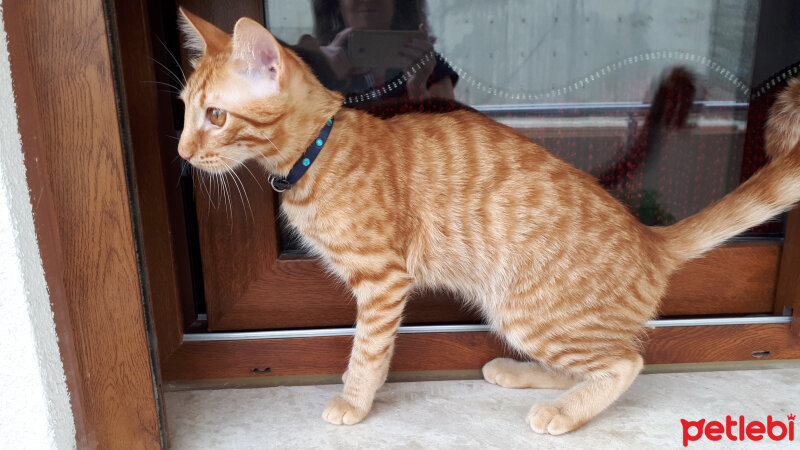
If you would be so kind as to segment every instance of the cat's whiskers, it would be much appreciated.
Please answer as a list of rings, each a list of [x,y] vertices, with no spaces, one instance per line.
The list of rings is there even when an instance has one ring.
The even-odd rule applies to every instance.
[[[270,138],[270,137],[265,135],[264,137],[266,138],[279,154],[282,153],[280,149],[276,146]]]
[[[226,181],[224,178],[224,173],[216,172],[212,172],[212,178],[216,180],[218,187],[220,190],[222,199],[224,200],[226,214],[228,215],[229,220],[232,224],[233,211],[232,210],[232,203],[228,186]]]
[[[258,180],[253,173],[242,160],[240,160],[233,158],[220,155],[220,157],[232,161],[238,165],[244,167],[249,173],[261,190],[263,190],[263,188],[260,184]]]
[[[146,80],[142,80],[141,83],[150,84],[155,84],[161,86],[165,86],[169,88],[168,90],[158,89],[161,92],[165,92],[170,94],[179,95],[180,93],[180,88],[172,84],[166,82],[158,81]]]
[[[201,175],[201,181],[206,191],[206,193],[211,204],[212,208],[216,209],[218,208],[218,204],[214,202],[214,196],[213,189],[214,185],[213,180],[205,171],[199,170],[198,171]]]
[[[160,38],[156,37],[157,41],[159,42],[178,68],[183,78],[184,84],[183,82],[184,87],[185,85],[188,81],[184,71],[183,70],[181,65],[177,59],[165,44]]]
[[[175,188],[177,189],[180,185],[182,178],[186,175],[187,167],[191,167],[191,165],[186,161],[182,159],[180,161],[181,167],[180,174],[177,181]]]
[[[228,199],[226,187],[218,172],[212,172],[201,169],[201,172],[208,175],[209,189],[209,197],[217,196],[217,203],[211,202],[215,210],[223,206],[226,213],[230,218],[231,214],[229,208],[229,199]]]
[[[238,176],[230,165],[224,161],[220,161],[229,169],[225,172],[223,172],[226,176],[230,174],[236,188],[239,193],[242,204],[244,209],[246,199],[247,207],[250,211],[250,215],[254,217],[248,195],[247,195],[244,184],[239,176]],[[220,158],[231,159],[223,156]]]
[[[179,77],[170,69],[164,64],[160,62],[154,58],[151,57],[150,59],[164,69],[167,73],[171,75],[174,80],[177,81],[181,88],[182,89],[186,88],[185,87],[185,82]]]
[[[212,172],[207,172],[209,179],[209,185],[211,190],[215,195],[219,196],[220,202],[220,206],[224,199],[223,191],[221,185],[218,181],[216,173]],[[214,209],[217,209],[216,205]],[[227,211],[227,206],[226,209]]]
[[[221,185],[225,191],[226,203],[229,216],[229,222],[232,228],[233,222],[233,218],[234,212],[233,208],[232,193],[227,179],[228,171],[223,171],[218,173]]]
[[[190,170],[193,181],[199,183],[201,189],[205,192],[210,204],[216,209],[211,193],[209,189],[205,183],[205,172],[201,170],[196,170],[196,168],[189,164],[188,166]],[[207,215],[210,211],[210,207],[207,213]],[[198,173],[200,174],[198,178]]]

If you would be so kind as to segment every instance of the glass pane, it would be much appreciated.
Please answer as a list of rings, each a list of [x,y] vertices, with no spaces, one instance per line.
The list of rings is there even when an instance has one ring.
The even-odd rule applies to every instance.
[[[759,136],[765,115],[767,104],[762,86],[770,76],[800,59],[800,2],[740,0],[595,0],[512,1],[458,0],[403,1],[317,0],[310,2],[266,2],[269,29],[306,60],[324,84],[347,95],[344,105],[386,116],[412,110],[447,111],[462,103],[515,128],[560,157],[592,174],[646,224],[669,224],[691,215],[731,191],[765,162]],[[777,222],[756,228],[749,236],[782,237],[782,223]],[[777,33],[780,45],[770,41]]]

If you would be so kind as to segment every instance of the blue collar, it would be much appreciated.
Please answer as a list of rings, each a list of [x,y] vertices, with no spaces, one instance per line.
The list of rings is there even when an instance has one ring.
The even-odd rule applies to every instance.
[[[331,131],[334,121],[333,117],[327,121],[314,140],[301,157],[294,165],[287,176],[284,178],[270,174],[268,180],[273,189],[277,192],[282,192],[291,189],[294,184],[304,175],[321,151]]]

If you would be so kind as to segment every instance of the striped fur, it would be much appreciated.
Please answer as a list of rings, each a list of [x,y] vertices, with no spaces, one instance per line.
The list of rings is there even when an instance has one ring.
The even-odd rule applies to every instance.
[[[498,359],[483,367],[486,380],[506,387],[572,388],[554,402],[536,404],[526,419],[535,432],[559,434],[576,429],[618,398],[627,389],[643,366],[637,339],[645,322],[654,316],[671,275],[682,263],[789,207],[800,198],[800,158],[798,154],[800,83],[794,82],[780,99],[770,124],[775,159],[749,181],[715,205],[669,228],[644,227],[591,177],[545,151],[514,130],[473,112],[462,111],[436,115],[408,114],[382,120],[356,110],[340,108],[341,95],[324,89],[299,57],[279,45],[265,29],[241,19],[232,38],[205,47],[223,49],[205,54],[181,95],[186,104],[186,122],[179,149],[197,167],[211,171],[227,170],[220,158],[256,159],[270,172],[284,176],[328,118],[335,114],[335,125],[323,151],[300,182],[283,196],[282,211],[310,247],[351,287],[358,304],[357,326],[343,394],[333,399],[323,415],[328,422],[351,424],[361,421],[370,410],[375,392],[384,383],[407,294],[418,287],[453,289],[484,313],[487,321],[517,350],[535,363]],[[203,117],[209,107],[229,110],[228,122],[220,129],[210,128]],[[277,70],[259,68],[259,49],[280,55],[268,63]],[[235,48],[241,40],[251,46],[254,60]],[[219,39],[216,33],[199,38]]]

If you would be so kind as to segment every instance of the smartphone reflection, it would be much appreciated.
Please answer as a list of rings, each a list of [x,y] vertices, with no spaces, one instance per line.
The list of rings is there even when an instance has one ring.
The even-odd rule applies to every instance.
[[[431,99],[453,99],[458,76],[434,50],[434,38],[427,23],[426,5],[424,0],[313,0],[313,7],[315,36],[303,35],[293,49],[309,64],[325,87],[347,94],[380,92],[380,96],[358,106],[368,108],[381,102],[420,101]]]

